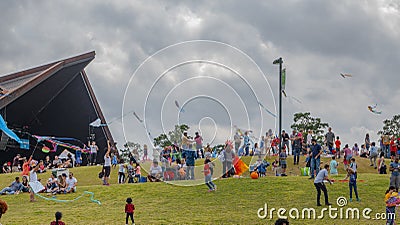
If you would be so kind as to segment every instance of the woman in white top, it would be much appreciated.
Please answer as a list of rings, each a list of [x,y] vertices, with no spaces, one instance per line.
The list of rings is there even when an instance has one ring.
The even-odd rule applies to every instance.
[[[109,179],[111,168],[111,158],[110,153],[111,149],[110,145],[110,141],[108,139],[107,144],[107,151],[104,156],[104,168],[103,166],[104,172],[104,176],[103,185],[109,185]]]

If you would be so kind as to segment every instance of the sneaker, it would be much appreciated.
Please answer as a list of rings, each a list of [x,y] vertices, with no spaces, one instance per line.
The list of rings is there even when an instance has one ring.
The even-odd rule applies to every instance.
[[[360,198],[357,198],[357,201],[360,202],[361,201]]]
[[[332,204],[328,202],[329,203],[325,203],[326,206],[332,205]]]
[[[349,200],[351,203],[353,201],[351,197]]]
[[[310,177],[309,179],[314,179],[314,177]]]
[[[208,189],[208,192],[212,192],[214,190],[212,189]]]
[[[319,202],[317,205],[318,206],[322,206]]]

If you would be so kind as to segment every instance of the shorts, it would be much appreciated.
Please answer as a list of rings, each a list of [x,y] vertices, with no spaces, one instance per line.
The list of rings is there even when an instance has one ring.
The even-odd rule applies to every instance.
[[[280,165],[282,169],[288,168],[287,167],[286,163],[284,164],[280,163],[282,164]]]
[[[109,177],[110,175],[111,167],[109,166],[104,166],[104,174],[105,172],[104,176],[106,177]]]
[[[391,150],[390,155],[392,156],[396,156],[396,152],[392,152]]]

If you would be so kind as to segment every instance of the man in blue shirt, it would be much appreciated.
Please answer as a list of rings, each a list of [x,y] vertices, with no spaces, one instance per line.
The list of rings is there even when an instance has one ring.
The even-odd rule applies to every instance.
[[[324,180],[330,181],[328,177],[328,172],[329,166],[327,163],[322,170],[318,172],[317,176],[315,177],[314,184],[317,190],[317,206],[321,206],[320,202],[321,190],[324,192],[325,201],[325,205],[331,205],[328,200],[328,195],[326,187],[324,183]]]
[[[399,163],[399,159],[400,158],[396,157],[394,162],[391,162],[390,165],[390,169],[388,170],[392,171],[390,179],[390,186],[394,186],[396,188],[396,192],[398,192],[399,187],[400,183],[400,176],[399,169],[400,165]]]
[[[316,139],[312,139],[312,144],[310,148],[311,152],[311,160],[310,167],[311,165],[310,172],[311,176],[310,179],[313,179],[314,177],[314,172],[315,170],[317,175],[319,173],[320,163],[320,156],[322,153],[322,148],[318,143],[317,145]]]
[[[0,195],[4,194],[5,193],[10,194],[8,195],[16,194],[20,194],[18,193],[22,190],[23,186],[20,182],[19,177],[15,177],[15,181],[11,183],[12,184],[8,187],[7,187],[0,191]]]

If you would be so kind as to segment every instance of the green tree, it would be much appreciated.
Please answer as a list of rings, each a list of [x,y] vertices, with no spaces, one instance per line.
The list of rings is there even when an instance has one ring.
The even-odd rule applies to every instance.
[[[160,134],[158,137],[154,138],[154,145],[157,146],[163,147],[170,146],[173,144],[181,145],[181,142],[183,133],[189,129],[189,126],[185,124],[181,124],[183,125],[175,125],[174,130],[168,132],[168,134]]]
[[[310,112],[306,112],[302,113],[300,112],[294,114],[294,122],[291,126],[291,128],[300,131],[298,130],[302,130],[305,132],[311,130],[313,133],[313,137],[316,138],[316,139],[318,143],[322,143],[324,139],[323,132],[324,134],[324,129],[325,129],[329,126],[328,123],[323,123],[320,118],[315,118],[311,117],[311,113]]]
[[[382,130],[378,131],[378,134],[382,134],[387,133],[390,135],[394,135],[395,137],[399,137],[400,135],[400,115],[394,115],[392,119],[387,119],[383,121],[383,125],[384,123]]]
[[[129,158],[131,154],[135,156],[136,159],[139,159],[139,153],[140,155],[143,151],[142,146],[138,143],[136,143],[128,141],[128,142],[123,145],[124,149],[120,149],[120,155],[119,153],[120,158],[124,159],[125,162],[127,162],[130,160]]]

